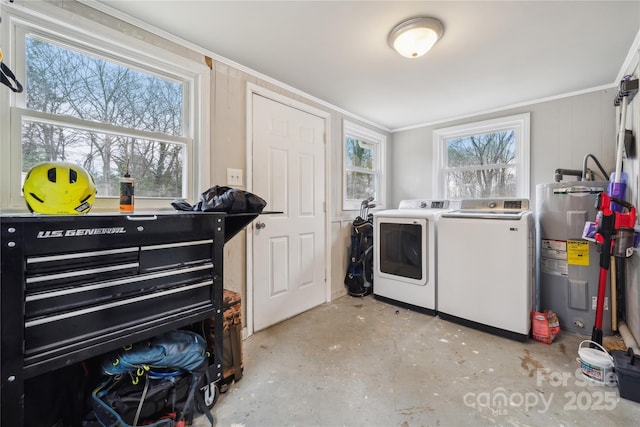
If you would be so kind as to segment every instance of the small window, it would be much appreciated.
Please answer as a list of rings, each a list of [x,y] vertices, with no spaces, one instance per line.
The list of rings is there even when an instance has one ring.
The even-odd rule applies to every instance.
[[[505,198],[510,197],[529,198],[529,113],[520,115],[435,130],[433,138],[434,144],[434,181],[436,197],[452,200],[484,198]]]
[[[383,161],[386,137],[371,130],[346,121],[344,121],[344,161],[343,210],[350,210],[358,209],[364,199],[372,197],[377,207],[384,207]]]

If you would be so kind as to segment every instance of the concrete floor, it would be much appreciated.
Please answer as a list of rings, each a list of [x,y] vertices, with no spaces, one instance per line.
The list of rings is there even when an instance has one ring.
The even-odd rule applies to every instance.
[[[564,332],[550,345],[535,342],[519,343],[375,300],[372,296],[357,298],[346,296],[255,334],[244,341],[244,377],[221,396],[212,411],[217,427],[352,426],[410,427],[427,426],[640,426],[640,403],[620,398],[617,387],[600,386],[583,379],[576,361],[579,342],[587,337]],[[207,425],[203,416],[193,424],[199,427]]]

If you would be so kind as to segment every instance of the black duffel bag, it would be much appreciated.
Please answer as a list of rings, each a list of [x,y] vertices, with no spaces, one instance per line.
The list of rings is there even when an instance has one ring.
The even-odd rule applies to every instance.
[[[215,186],[210,188],[201,194],[199,202],[192,206],[183,199],[174,200],[171,204],[176,210],[187,211],[220,212],[233,213],[261,213],[267,204],[265,200],[255,194],[242,190],[224,186]]]
[[[110,378],[93,392],[93,417],[88,418],[97,420],[99,425],[136,425],[175,426],[176,418],[184,412],[190,389],[192,377],[189,373],[183,371],[167,374],[161,373],[157,374],[147,373],[134,385],[131,376],[125,374]],[[94,425],[89,422],[84,425]]]

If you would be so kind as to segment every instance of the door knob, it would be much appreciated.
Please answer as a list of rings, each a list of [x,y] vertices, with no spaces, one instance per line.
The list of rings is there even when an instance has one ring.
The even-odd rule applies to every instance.
[[[258,221],[255,226],[257,230],[264,229],[266,226],[266,224],[260,221]]]

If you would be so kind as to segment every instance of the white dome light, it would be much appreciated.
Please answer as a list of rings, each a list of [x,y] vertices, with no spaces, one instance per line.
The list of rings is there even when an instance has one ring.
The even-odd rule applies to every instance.
[[[434,18],[424,17],[420,17],[410,19],[399,24],[393,28],[389,35],[388,40],[389,45],[397,51],[401,55],[408,58],[416,58],[421,56],[428,52],[442,36],[444,31],[442,23],[438,20]]]

